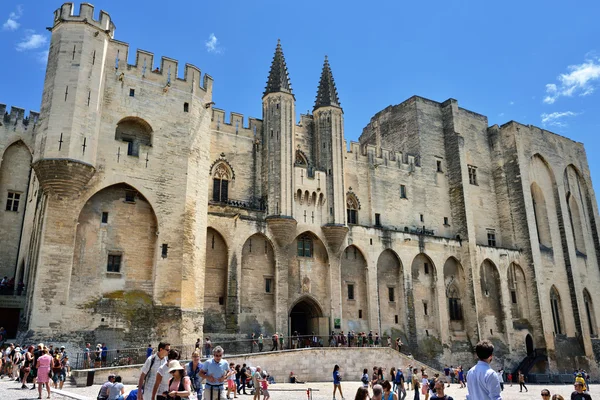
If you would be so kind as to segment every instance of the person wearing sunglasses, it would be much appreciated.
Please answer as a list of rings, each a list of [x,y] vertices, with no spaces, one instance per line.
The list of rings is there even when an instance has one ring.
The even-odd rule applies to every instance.
[[[543,389],[541,392],[541,398],[544,400],[549,400],[551,395],[549,390],[547,389]]]
[[[213,358],[204,363],[200,371],[200,375],[202,379],[206,379],[206,384],[204,389],[203,400],[226,400],[224,387],[224,383],[230,375],[234,373],[230,371],[229,364],[223,357],[224,349],[220,346],[216,346],[213,350]]]

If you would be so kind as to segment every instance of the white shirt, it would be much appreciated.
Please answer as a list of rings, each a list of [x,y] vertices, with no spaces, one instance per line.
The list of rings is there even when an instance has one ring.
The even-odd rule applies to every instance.
[[[490,366],[487,362],[479,360],[477,364],[468,371],[467,376],[467,390],[468,388],[467,400],[502,400],[500,382],[497,374]]]
[[[161,366],[157,372],[157,374],[161,376],[162,377],[161,382],[156,393],[157,395],[161,395],[165,392],[169,392],[169,379],[170,381],[169,367],[168,363],[165,363],[165,364]]]
[[[161,361],[156,354],[152,356],[148,357],[143,366],[141,372],[146,374],[147,376],[146,382],[144,387],[143,400],[152,400],[152,391],[156,380],[156,376],[159,369],[161,367],[167,363],[167,357],[164,357]],[[152,366],[152,370],[150,370],[150,366],[154,357],[156,358]]]

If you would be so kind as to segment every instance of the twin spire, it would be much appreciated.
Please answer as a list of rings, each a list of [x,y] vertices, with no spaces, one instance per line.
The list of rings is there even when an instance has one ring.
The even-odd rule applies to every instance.
[[[263,97],[271,93],[281,92],[288,93],[293,95],[291,84],[281,45],[279,38],[276,48]],[[339,100],[337,91],[327,56],[326,55],[319,84],[314,109],[321,107],[328,106],[341,107]]]

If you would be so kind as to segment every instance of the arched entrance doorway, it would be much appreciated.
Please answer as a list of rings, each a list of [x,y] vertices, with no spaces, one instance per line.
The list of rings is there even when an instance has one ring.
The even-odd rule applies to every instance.
[[[534,351],[534,345],[532,336],[529,334],[527,334],[526,339],[526,347],[527,355],[529,356],[533,355]]]
[[[326,334],[328,327],[324,325],[327,321],[323,316],[322,310],[319,304],[313,299],[309,297],[304,297],[297,302],[292,308],[289,315],[290,335],[297,331],[299,335],[309,335],[314,332],[317,335]],[[324,332],[320,332],[322,328]]]

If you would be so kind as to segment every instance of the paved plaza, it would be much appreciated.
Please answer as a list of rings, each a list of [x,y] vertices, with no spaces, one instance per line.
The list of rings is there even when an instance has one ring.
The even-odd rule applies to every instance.
[[[269,387],[272,399],[303,400],[307,399],[306,389],[310,387],[319,391],[313,392],[312,400],[332,400],[332,384],[327,382],[294,384],[274,384]],[[560,394],[568,400],[573,389],[572,385],[529,385],[529,392],[520,394],[518,384],[511,387],[506,385],[503,398],[509,400],[519,400],[540,399],[540,392],[542,388],[548,388],[552,394]],[[22,400],[37,399],[37,391],[19,389],[20,385],[3,379],[0,383],[0,400]],[[100,385],[95,385],[90,387],[79,388],[75,387],[64,387],[65,391],[85,396],[91,400],[96,399]],[[353,399],[360,382],[343,382],[342,387],[344,395],[347,400]],[[466,396],[466,389],[460,389],[458,385],[452,385],[445,392],[456,400],[464,400]],[[600,399],[600,391],[596,385],[592,385],[591,394],[594,399]],[[414,396],[414,391],[408,391],[406,399],[412,400]],[[66,399],[66,397],[53,394],[51,398],[59,400]],[[126,385],[126,393],[135,388],[133,385]],[[251,399],[253,397],[241,395],[239,399]],[[47,398],[45,392],[43,398]]]

